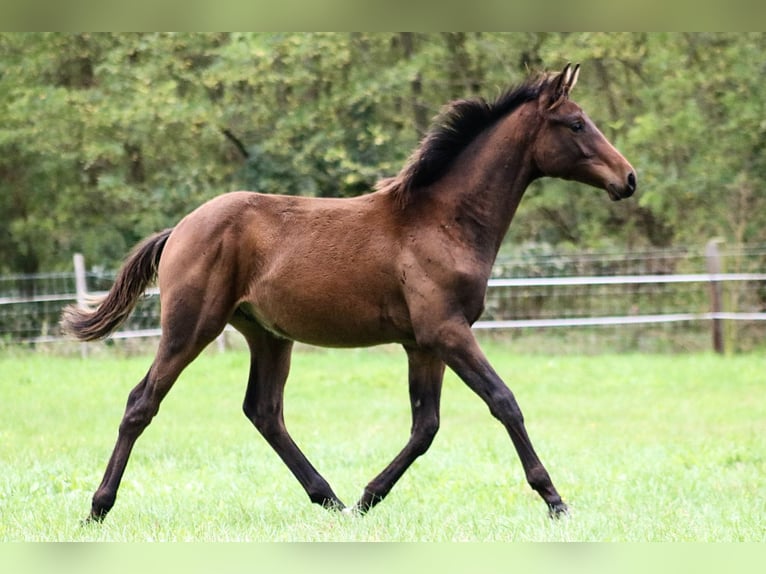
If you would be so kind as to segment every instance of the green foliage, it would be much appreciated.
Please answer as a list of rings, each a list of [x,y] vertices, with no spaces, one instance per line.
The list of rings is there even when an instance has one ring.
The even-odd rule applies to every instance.
[[[489,98],[538,69],[558,70],[566,61],[580,61],[584,68],[576,98],[640,172],[638,199],[611,205],[603,196],[566,182],[547,180],[534,185],[511,230],[509,240],[592,247],[619,244],[631,247],[702,243],[714,234],[733,242],[764,242],[766,110],[761,55],[766,47],[764,34],[592,33],[410,33],[20,34],[0,35],[0,201],[0,271],[30,272],[68,267],[72,251],[83,251],[92,265],[115,266],[132,244],[152,231],[170,225],[207,198],[234,189],[321,196],[351,196],[369,191],[377,179],[397,172],[442,105],[451,99],[479,94]]]

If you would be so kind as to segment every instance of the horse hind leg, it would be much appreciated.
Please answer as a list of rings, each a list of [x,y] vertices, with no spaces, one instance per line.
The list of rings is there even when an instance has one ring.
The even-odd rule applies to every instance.
[[[244,413],[283,461],[305,490],[312,502],[329,509],[343,509],[344,505],[333,491],[329,484],[313,466],[290,436],[285,425],[283,413],[283,403],[284,389],[289,371],[293,342],[275,337],[250,320],[236,318],[232,323],[246,337],[251,353],[251,365],[247,389],[243,405]]]
[[[143,380],[130,392],[124,414],[119,428],[117,441],[110,458],[101,483],[93,496],[90,514],[86,521],[102,521],[113,506],[131,452],[136,441],[159,411],[160,404],[185,367],[193,361],[204,348],[219,335],[226,323],[225,314],[201,310],[190,310],[188,304],[182,307],[168,298],[169,313],[163,312],[163,332],[154,361]]]

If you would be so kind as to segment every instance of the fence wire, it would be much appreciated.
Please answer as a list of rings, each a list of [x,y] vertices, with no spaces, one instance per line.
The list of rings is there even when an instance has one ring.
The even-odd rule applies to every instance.
[[[593,252],[561,253],[536,245],[498,258],[488,287],[485,311],[475,328],[512,339],[525,351],[541,349],[549,352],[652,351],[678,351],[710,348],[710,323],[713,318],[726,321],[725,336],[728,350],[745,350],[763,346],[766,335],[766,262],[766,245],[720,247],[722,308],[716,316],[711,315],[710,278],[704,248],[637,252]],[[62,308],[77,300],[75,272],[0,276],[0,345],[36,345],[65,340],[58,325]],[[159,335],[159,299],[154,288],[142,299],[115,339]],[[87,289],[90,294],[107,292],[117,272],[92,270],[85,273]]]

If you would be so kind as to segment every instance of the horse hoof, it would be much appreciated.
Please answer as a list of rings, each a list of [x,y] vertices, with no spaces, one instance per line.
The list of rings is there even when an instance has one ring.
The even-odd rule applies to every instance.
[[[80,527],[85,528],[95,524],[97,525],[103,523],[103,517],[99,518],[100,517],[90,514],[84,519],[80,521]]]
[[[569,508],[563,501],[558,503],[553,504],[549,504],[549,510],[548,514],[551,519],[558,519],[563,517],[569,515]]]

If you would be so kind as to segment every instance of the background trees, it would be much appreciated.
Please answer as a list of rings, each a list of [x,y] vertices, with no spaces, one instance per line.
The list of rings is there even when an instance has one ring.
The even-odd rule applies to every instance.
[[[638,169],[641,189],[635,200],[612,205],[602,194],[565,182],[544,179],[531,187],[509,234],[509,242],[533,241],[582,248],[608,245],[638,248],[702,243],[715,234],[733,242],[766,242],[764,70],[765,34],[694,34],[520,33],[166,34],[0,34],[0,228],[0,271],[32,272],[70,266],[71,251],[83,251],[90,263],[114,267],[133,243],[150,232],[169,225],[210,196],[234,189],[325,196],[347,196],[367,192],[378,178],[396,173],[442,104],[451,99],[479,94],[489,98],[538,69],[557,70],[569,60],[583,63],[576,98]]]

